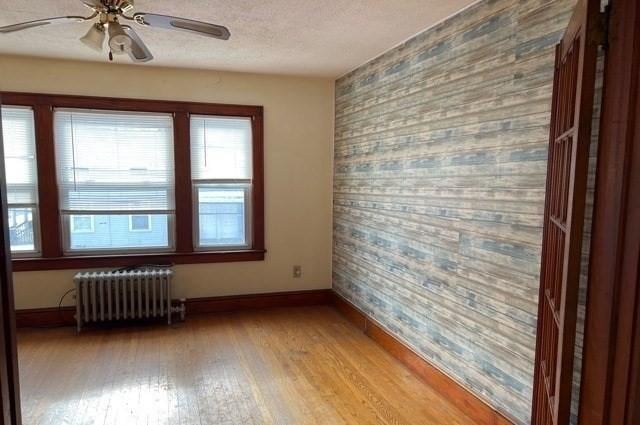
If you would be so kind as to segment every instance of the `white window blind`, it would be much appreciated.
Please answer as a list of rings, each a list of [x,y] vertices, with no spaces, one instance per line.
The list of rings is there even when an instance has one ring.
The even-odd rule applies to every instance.
[[[33,112],[31,108],[12,106],[3,106],[1,111],[4,146],[4,154],[7,188],[7,200],[10,207],[15,206],[34,207],[37,203],[37,173],[35,143],[35,133]]]
[[[242,180],[250,180],[252,176],[252,135],[250,118],[234,117],[197,116],[191,116],[191,155],[192,179],[196,181],[229,179]]]
[[[112,214],[136,212],[174,214],[174,167],[173,122],[171,114],[142,113],[70,109],[56,109],[54,113],[55,141],[60,210],[64,214]]]

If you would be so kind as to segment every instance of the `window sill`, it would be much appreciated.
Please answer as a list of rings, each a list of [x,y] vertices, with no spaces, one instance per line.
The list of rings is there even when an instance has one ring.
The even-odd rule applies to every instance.
[[[223,251],[209,252],[134,254],[121,255],[79,256],[70,256],[54,258],[13,258],[12,263],[13,271],[19,272],[24,271],[50,270],[96,268],[104,268],[123,267],[150,264],[188,264],[234,262],[263,261],[266,250],[253,250]]]

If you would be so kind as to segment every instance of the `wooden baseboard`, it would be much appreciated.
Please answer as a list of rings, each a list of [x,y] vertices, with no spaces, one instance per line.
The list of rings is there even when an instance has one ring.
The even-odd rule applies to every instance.
[[[201,314],[245,310],[282,307],[293,307],[315,305],[326,305],[331,304],[332,298],[332,290],[328,289],[322,289],[320,290],[270,293],[199,298],[186,299],[186,305],[187,317],[191,314]]]
[[[194,298],[186,300],[187,317],[191,314],[203,314],[266,308],[307,306],[312,305],[327,305],[332,303],[332,291],[328,289],[317,290],[254,294],[217,297]],[[17,328],[34,327],[75,326],[74,316],[76,307],[63,307],[59,308],[48,308],[16,310],[16,324]]]
[[[350,321],[397,359],[419,376],[433,388],[442,394],[468,416],[479,424],[502,425],[513,424],[513,422],[451,378],[432,365],[387,331],[375,321],[337,293],[332,292],[333,305]]]
[[[61,307],[60,309],[54,307],[50,308],[43,308],[16,310],[15,314],[16,324],[16,328],[37,327],[48,327],[71,326],[75,326],[76,323],[74,317],[76,311],[75,307]]]

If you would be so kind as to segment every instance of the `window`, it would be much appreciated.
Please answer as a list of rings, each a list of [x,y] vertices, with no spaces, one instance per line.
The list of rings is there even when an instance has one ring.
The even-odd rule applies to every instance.
[[[15,271],[129,266],[153,263],[182,264],[264,260],[263,107],[132,99],[123,99],[2,92],[2,100],[11,107],[2,108],[5,145],[13,267]]]
[[[129,215],[129,232],[148,232],[152,231],[151,219],[151,215]]]
[[[73,233],[91,233],[95,232],[95,223],[94,216],[90,215],[75,215],[70,217],[71,231]]]
[[[1,110],[5,169],[7,186],[8,220],[11,252],[15,255],[34,255],[39,251],[38,228],[38,219],[37,172],[35,145],[35,131],[33,110],[29,107],[3,106]]]
[[[171,114],[160,114],[72,109],[55,109],[54,120],[59,206],[65,228],[71,226],[71,232],[66,232],[65,251],[124,251],[171,249],[173,244],[172,231],[174,198],[173,124]],[[151,235],[132,235],[129,217],[133,213],[141,213],[154,217],[157,225]],[[96,224],[90,237],[73,231],[76,222],[89,216]]]
[[[248,247],[251,243],[249,236],[252,178],[252,132],[250,119],[208,116],[191,116],[191,165],[194,190],[194,214],[196,226],[195,240],[197,249],[227,249],[231,247]]]

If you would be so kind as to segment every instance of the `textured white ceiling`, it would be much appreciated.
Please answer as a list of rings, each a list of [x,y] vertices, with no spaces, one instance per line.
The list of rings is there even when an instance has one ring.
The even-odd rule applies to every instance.
[[[413,35],[469,5],[472,0],[227,0],[136,0],[136,10],[177,16],[222,24],[231,30],[231,39],[226,42],[169,30],[135,27],[156,58],[145,66],[163,66],[280,74],[336,77],[353,69]],[[102,55],[91,50],[77,40],[89,29],[89,23],[69,23],[61,25],[40,27],[10,34],[0,34],[0,53],[97,61],[106,61],[106,53]],[[90,10],[84,7],[79,0],[0,0],[0,26],[24,21],[63,15],[89,14]],[[118,61],[128,62],[124,57]]]

